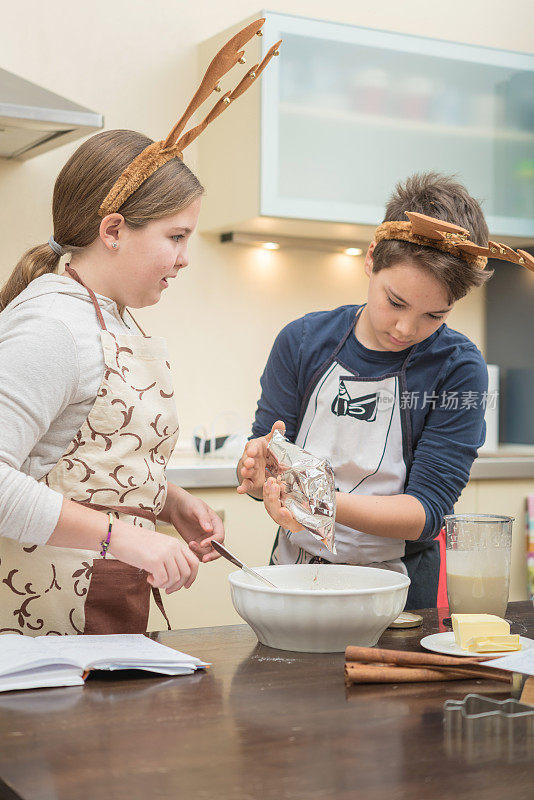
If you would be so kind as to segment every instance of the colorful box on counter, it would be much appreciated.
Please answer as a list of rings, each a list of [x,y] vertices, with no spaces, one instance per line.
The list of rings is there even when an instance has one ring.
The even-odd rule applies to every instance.
[[[527,574],[529,598],[534,600],[534,494],[527,495]]]

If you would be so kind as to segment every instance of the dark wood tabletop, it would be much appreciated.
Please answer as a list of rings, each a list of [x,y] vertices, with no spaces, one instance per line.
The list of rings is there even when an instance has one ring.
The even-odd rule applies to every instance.
[[[365,800],[504,800],[531,800],[534,796],[534,757],[512,747],[496,759],[482,743],[452,738],[443,726],[443,703],[446,698],[460,699],[472,691],[502,699],[510,694],[504,685],[492,682],[457,681],[426,684],[356,686],[346,691],[343,679],[344,654],[305,654],[274,650],[260,645],[247,625],[166,632],[156,635],[160,641],[213,663],[211,670],[190,676],[170,678],[137,673],[95,673],[84,686],[0,694],[0,797],[19,800],[134,800],[141,798],[184,800],[296,800],[348,800],[356,797]],[[420,637],[440,630],[440,611],[426,610],[422,629],[386,631],[379,644],[389,648],[419,650]],[[520,625],[515,631],[534,638],[533,603],[512,603],[506,616]]]

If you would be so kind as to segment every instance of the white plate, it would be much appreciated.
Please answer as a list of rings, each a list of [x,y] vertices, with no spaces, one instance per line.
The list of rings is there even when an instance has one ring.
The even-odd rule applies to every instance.
[[[442,654],[454,656],[480,657],[507,656],[519,651],[508,651],[477,653],[460,648],[456,643],[453,632],[443,632],[424,637],[419,644],[427,649]],[[526,637],[520,636],[519,640],[522,646],[521,650],[524,651],[534,648],[534,640]]]

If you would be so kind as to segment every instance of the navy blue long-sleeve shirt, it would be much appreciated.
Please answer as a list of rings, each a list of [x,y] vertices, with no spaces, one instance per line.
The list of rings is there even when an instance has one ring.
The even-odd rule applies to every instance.
[[[484,415],[488,384],[487,367],[479,350],[467,337],[443,324],[434,334],[416,346],[407,366],[407,394],[400,398],[410,415],[413,461],[406,478],[405,493],[416,497],[425,509],[426,521],[420,542],[432,540],[439,532],[444,514],[450,513],[467,482],[472,464],[485,438]],[[277,336],[261,379],[262,392],[258,404],[252,431],[254,437],[267,435],[276,419],[285,421],[287,438],[294,441],[306,391],[315,373],[333,352],[353,321],[359,307],[351,305],[328,311],[310,313],[288,324]],[[338,354],[338,359],[361,377],[379,377],[400,368],[408,351],[396,352],[368,350],[351,333]]]

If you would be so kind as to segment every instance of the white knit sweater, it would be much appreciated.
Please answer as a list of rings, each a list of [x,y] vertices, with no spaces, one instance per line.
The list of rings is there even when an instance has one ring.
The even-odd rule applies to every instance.
[[[16,539],[25,544],[45,544],[58,522],[63,496],[38,481],[56,464],[87,417],[95,400],[104,373],[104,362],[100,337],[100,329],[95,310],[86,290],[69,277],[49,274],[35,280],[0,313],[0,535]],[[129,315],[123,320],[114,301],[97,294],[107,328],[111,333],[142,335]]]

